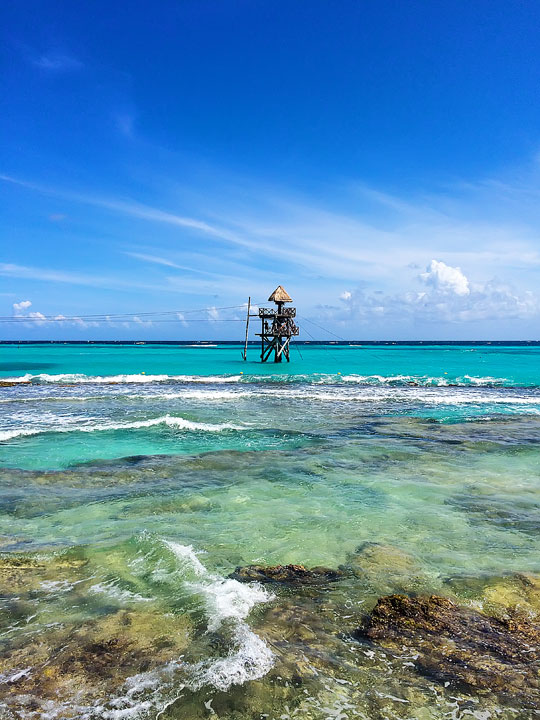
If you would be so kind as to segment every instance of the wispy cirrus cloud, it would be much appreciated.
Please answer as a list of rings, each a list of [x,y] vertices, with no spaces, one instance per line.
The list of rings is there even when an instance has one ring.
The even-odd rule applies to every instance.
[[[1,174],[0,179],[38,192],[101,208],[142,220],[184,228],[244,249],[255,256],[285,260],[289,266],[314,274],[349,279],[360,273],[367,278],[389,278],[397,267],[407,266],[411,261],[427,262],[434,251],[455,265],[461,260],[491,264],[508,262],[510,254],[513,263],[540,263],[540,252],[531,246],[527,228],[506,227],[500,224],[468,221],[430,209],[426,211],[423,204],[416,209],[409,203],[405,204],[406,217],[398,216],[390,227],[377,216],[369,221],[355,213],[337,213],[314,205],[277,198],[273,203],[266,202],[264,211],[257,209],[257,198],[252,203],[254,210],[240,214],[215,210],[212,214],[222,222],[217,224],[167,211],[140,203],[71,192],[39,185]],[[386,205],[390,202],[388,195],[375,193],[376,198]],[[181,264],[165,260],[161,263],[174,267]],[[402,211],[402,203],[396,200],[392,205]]]
[[[195,218],[183,216],[144,204],[133,201],[126,201],[113,198],[107,198],[85,194],[74,193],[62,189],[49,187],[15,178],[5,174],[0,174],[0,180],[41,193],[51,195],[75,202],[102,208],[144,220],[167,224],[201,232],[206,235],[241,245],[249,245],[249,243],[226,229]]]
[[[63,283],[78,286],[107,289],[120,291],[141,290],[156,296],[164,293],[198,295],[208,297],[220,292],[225,293],[231,290],[231,287],[238,287],[239,283],[244,283],[245,279],[240,277],[232,279],[227,276],[220,277],[217,273],[214,277],[202,279],[177,275],[165,275],[159,284],[153,284],[135,279],[131,280],[124,277],[86,274],[56,269],[25,266],[9,263],[0,263],[0,276],[46,283]],[[258,288],[260,284],[254,282],[253,287]],[[266,290],[260,289],[261,297]]]
[[[106,283],[103,277],[95,276],[74,272],[20,265],[11,263],[0,263],[0,275],[13,278],[26,279],[49,282],[56,282],[82,285],[97,286],[101,286]]]
[[[41,54],[34,55],[30,55],[30,60],[33,65],[46,73],[57,74],[72,72],[80,70],[83,66],[83,63],[73,55],[65,52],[52,50]]]
[[[132,251],[124,251],[125,255],[132,257],[143,262],[180,270],[192,273],[195,273],[210,276],[214,276],[219,274],[213,272],[195,267],[180,264],[168,258],[151,254]]]
[[[74,285],[102,288],[119,289],[140,289],[157,290],[158,286],[128,280],[118,277],[95,275],[48,268],[42,268],[30,266],[26,266],[10,263],[0,263],[0,276],[44,282],[63,283]]]
[[[184,229],[196,234],[201,244],[188,243],[182,234],[167,250],[161,250],[162,238],[142,249],[120,250],[126,255],[166,271],[161,288],[210,296],[215,292],[226,296],[247,288],[267,296],[269,283],[294,284],[305,304],[315,306],[321,293],[338,303],[340,293],[351,322],[368,317],[396,315],[400,307],[409,317],[470,320],[476,317],[529,317],[538,310],[534,296],[526,293],[537,285],[540,268],[540,217],[531,201],[535,184],[509,188],[485,182],[465,190],[461,187],[415,198],[395,196],[356,184],[343,191],[344,198],[332,206],[285,190],[261,195],[256,186],[238,192],[243,201],[234,203],[213,190],[193,204],[194,213],[187,215],[129,200],[75,193],[23,181],[4,175],[2,180],[28,189],[144,221]],[[448,312],[434,313],[433,308],[445,295],[451,298]],[[427,268],[420,276],[417,269]]]

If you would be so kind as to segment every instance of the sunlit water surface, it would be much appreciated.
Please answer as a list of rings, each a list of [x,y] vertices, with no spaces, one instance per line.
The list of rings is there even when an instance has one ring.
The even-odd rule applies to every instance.
[[[514,574],[540,573],[539,461],[540,419],[539,347],[301,347],[289,366],[262,365],[241,360],[239,347],[73,346],[1,346],[0,387],[0,480],[1,602],[0,711],[7,718],[293,718],[426,718],[529,718],[536,712],[485,693],[473,694],[437,683],[418,672],[413,663],[354,638],[354,631],[380,596],[394,592],[442,594],[487,612],[502,611],[509,593],[515,601]],[[255,563],[357,568],[362,571],[317,588],[243,583],[229,577],[236,567]],[[529,613],[537,600],[521,598]]]

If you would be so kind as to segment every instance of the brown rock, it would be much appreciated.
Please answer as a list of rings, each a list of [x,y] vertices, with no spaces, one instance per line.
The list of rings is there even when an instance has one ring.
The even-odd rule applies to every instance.
[[[279,583],[291,585],[314,584],[320,584],[337,581],[344,577],[346,573],[340,570],[335,570],[323,567],[315,567],[311,569],[307,569],[302,565],[294,565],[289,565],[266,566],[260,565],[250,565],[243,567],[239,567],[228,577],[244,582],[257,581],[263,583]]]
[[[501,699],[518,700],[524,707],[537,707],[540,701],[540,627],[523,618],[497,619],[457,605],[447,598],[436,596],[410,597],[403,595],[390,595],[380,599],[369,617],[357,631],[355,636],[369,639],[393,650],[398,654],[416,654],[415,666],[417,671],[458,688],[481,692],[494,691]]]

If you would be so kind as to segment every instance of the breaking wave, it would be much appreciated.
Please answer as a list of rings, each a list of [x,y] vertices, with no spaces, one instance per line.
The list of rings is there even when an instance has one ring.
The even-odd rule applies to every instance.
[[[6,441],[17,437],[37,435],[47,433],[59,433],[82,432],[86,433],[147,428],[163,425],[170,428],[185,431],[220,432],[226,430],[245,430],[248,426],[237,425],[230,423],[203,423],[190,421],[180,417],[166,415],[161,417],[124,423],[101,423],[82,425],[73,424],[62,427],[54,426],[5,430],[0,432],[0,441]]]
[[[102,698],[89,704],[81,705],[75,692],[72,700],[56,702],[37,700],[50,720],[59,720],[66,717],[76,717],[82,720],[140,720],[158,717],[187,691],[195,692],[207,687],[222,691],[264,677],[274,665],[274,654],[265,641],[252,631],[247,622],[248,615],[255,606],[271,601],[274,596],[258,583],[242,583],[207,570],[192,546],[160,538],[144,532],[137,538],[140,551],[129,564],[135,574],[150,574],[155,582],[169,584],[174,591],[190,595],[202,610],[207,633],[219,630],[228,640],[225,654],[206,657],[196,662],[188,662],[181,656],[154,669],[128,677],[115,696]],[[123,606],[148,599],[122,589],[112,581],[96,584],[89,589],[91,594],[104,594]],[[28,667],[0,675],[0,683],[11,683],[34,671]]]
[[[316,373],[310,374],[242,374],[204,375],[126,374],[95,376],[75,373],[51,374],[44,373],[0,378],[3,382],[14,385],[23,384],[45,385],[50,384],[71,385],[88,384],[111,385],[137,384],[141,385],[154,384],[204,384],[213,385],[241,383],[246,384],[302,384],[327,385],[357,384],[371,386],[410,386],[433,387],[461,386],[510,387],[516,385],[509,378],[489,376],[472,376],[467,374],[455,377],[446,374],[442,376],[403,374],[367,374]]]
[[[179,698],[184,690],[198,691],[206,686],[225,692],[235,685],[241,685],[249,681],[259,679],[268,673],[274,663],[274,655],[266,643],[252,631],[246,621],[251,610],[257,605],[271,601],[274,596],[257,583],[247,584],[207,571],[192,546],[166,540],[155,540],[143,532],[141,542],[151,547],[131,565],[142,573],[151,569],[155,581],[169,583],[176,587],[180,584],[185,591],[200,599],[206,619],[207,631],[215,631],[227,625],[230,632],[230,648],[225,656],[207,658],[195,663],[186,662],[181,658],[152,671],[138,674],[127,679],[122,694],[99,707],[99,717],[108,720],[118,720],[129,717],[147,717],[149,712],[162,712]],[[171,569],[162,553],[163,548],[175,564]],[[95,717],[96,707],[88,716]]]
[[[241,375],[227,375],[209,376],[187,375],[147,374],[142,373],[136,374],[122,374],[106,376],[95,376],[76,373],[51,374],[43,373],[38,375],[26,374],[21,376],[0,378],[4,382],[18,384],[28,383],[43,384],[52,384],[56,383],[67,384],[80,384],[84,383],[93,384],[155,383],[166,382],[196,382],[219,383],[239,382],[242,377]]]
[[[216,631],[227,622],[232,624],[232,648],[225,658],[207,659],[187,667],[188,685],[193,690],[199,689],[205,685],[211,685],[224,692],[232,686],[263,677],[273,665],[273,654],[269,647],[251,630],[245,621],[252,609],[259,604],[271,601],[275,597],[258,583],[244,583],[209,572],[199,559],[192,546],[186,546],[170,541],[164,541],[164,545],[173,555],[177,563],[178,570],[186,577],[185,588],[190,592],[201,597],[204,605],[208,631]]]

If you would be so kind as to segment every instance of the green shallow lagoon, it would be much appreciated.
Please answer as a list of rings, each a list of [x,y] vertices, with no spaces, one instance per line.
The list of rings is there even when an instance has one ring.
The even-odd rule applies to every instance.
[[[3,346],[0,368],[9,385],[0,389],[0,718],[218,718],[409,719],[530,718],[537,715],[540,684],[505,693],[481,684],[434,677],[416,650],[392,647],[360,637],[357,631],[380,597],[394,593],[444,596],[471,610],[502,618],[514,613],[534,623],[540,608],[540,380],[537,347],[304,347],[288,367],[242,363],[238,346],[199,348],[148,346]],[[316,584],[241,582],[230,574],[250,564],[321,566],[340,572],[336,580]]]

